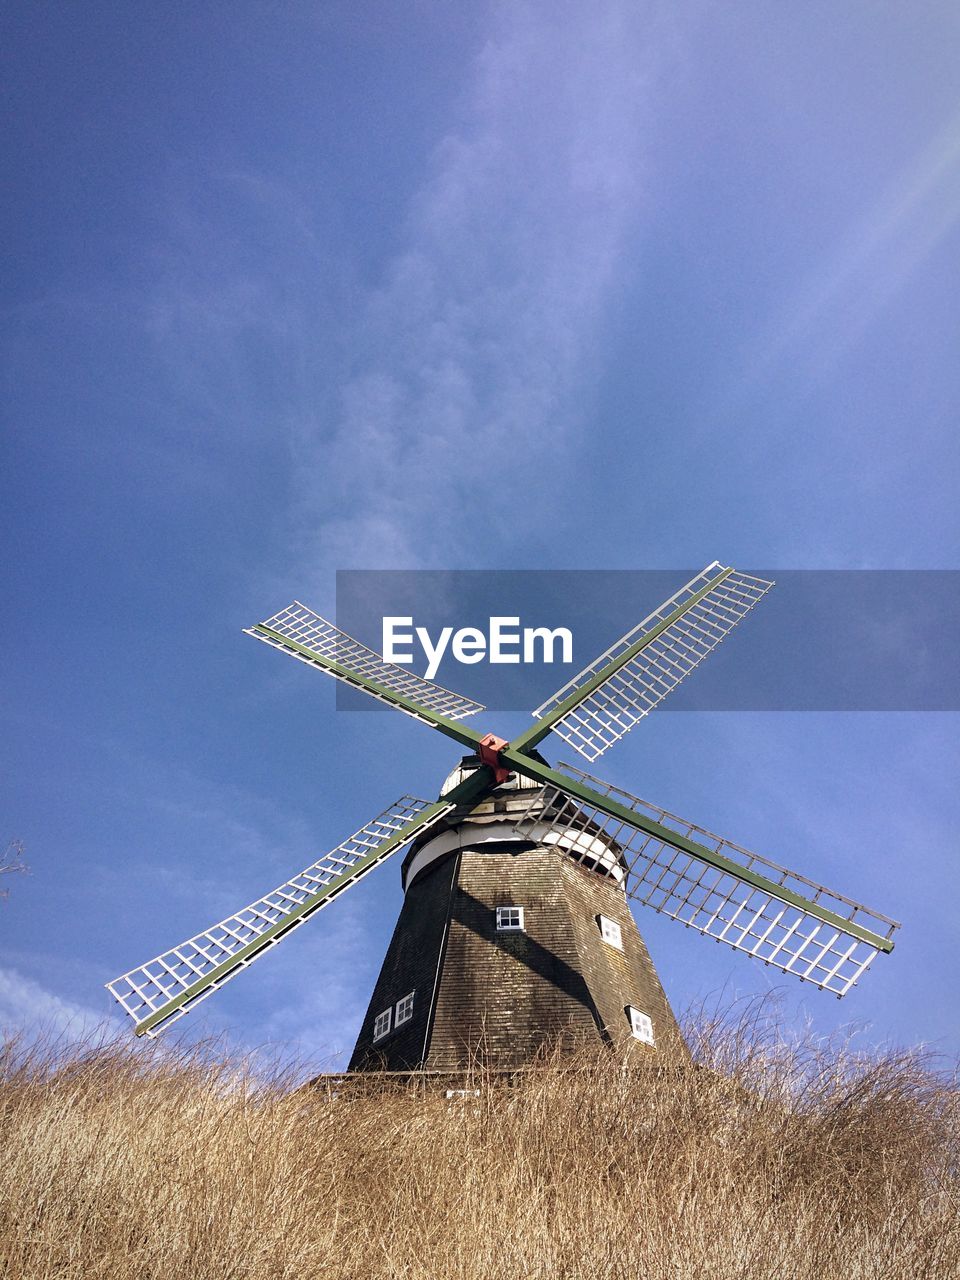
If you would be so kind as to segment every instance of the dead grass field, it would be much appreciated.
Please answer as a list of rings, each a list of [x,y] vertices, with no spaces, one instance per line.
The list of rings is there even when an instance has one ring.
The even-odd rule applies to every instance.
[[[102,1277],[111,1280],[314,1277],[356,1280],[386,1277],[462,1280],[648,1278],[652,1280],[942,1280],[960,1275],[960,1090],[915,1053],[863,1058],[831,1045],[781,1045],[755,1015],[721,1026],[702,1019],[688,1032],[700,1069],[626,1067],[606,1051],[546,1062],[508,1083],[476,1074],[477,1097],[448,1101],[441,1090],[375,1081],[365,1091],[292,1090],[282,1078],[265,1080],[234,1064],[126,1045],[101,1047],[60,1060],[6,1046],[1,1074],[0,1269],[5,1277]]]

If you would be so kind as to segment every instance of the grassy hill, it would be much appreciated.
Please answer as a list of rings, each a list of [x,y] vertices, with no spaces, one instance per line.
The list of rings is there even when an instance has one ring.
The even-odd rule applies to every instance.
[[[287,1080],[258,1078],[239,1065],[130,1045],[79,1052],[66,1061],[6,1046],[0,1089],[0,1272],[7,1277],[214,1278],[448,1279],[722,1280],[943,1280],[960,1274],[960,1091],[915,1053],[860,1057],[830,1044],[783,1045],[754,1018],[722,1025],[702,1019],[687,1032],[702,1067],[688,1071],[640,1058],[625,1065],[604,1051],[544,1062],[508,1083],[477,1072],[470,1097],[448,1100],[436,1084],[400,1085],[382,1078],[363,1090],[291,1089]]]

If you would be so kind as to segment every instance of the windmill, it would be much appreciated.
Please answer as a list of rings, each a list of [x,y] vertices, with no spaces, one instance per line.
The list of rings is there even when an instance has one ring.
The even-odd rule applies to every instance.
[[[551,1037],[591,1030],[610,1041],[635,1039],[656,1046],[679,1041],[679,1030],[627,904],[629,898],[783,972],[843,997],[878,954],[892,952],[896,921],[570,765],[550,766],[536,748],[552,731],[592,763],[678,686],[763,597],[773,584],[713,562],[535,710],[533,724],[511,742],[462,724],[482,706],[390,663],[296,601],[246,633],[441,732],[468,749],[433,802],[404,796],[312,865],[241,911],[108,983],[107,988],[134,1021],[137,1035],[156,1036],[403,847],[404,904],[354,1050],[350,1068],[447,1069],[463,1066],[481,1042],[489,1062],[515,1066]]]

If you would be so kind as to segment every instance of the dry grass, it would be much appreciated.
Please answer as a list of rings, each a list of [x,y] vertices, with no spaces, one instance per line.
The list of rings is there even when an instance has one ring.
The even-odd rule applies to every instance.
[[[546,1062],[508,1084],[478,1075],[479,1098],[447,1102],[441,1088],[400,1086],[381,1079],[362,1092],[292,1091],[283,1079],[263,1080],[199,1054],[179,1056],[108,1045],[62,1062],[7,1047],[1,1076],[0,1271],[8,1277],[211,1278],[323,1277],[365,1280],[377,1277],[472,1280],[569,1277],[665,1280],[832,1280],[937,1280],[960,1275],[960,1090],[914,1053],[862,1058],[831,1045],[783,1045],[753,1016],[720,1027],[701,1018],[689,1035],[703,1067],[695,1071],[624,1066],[609,1053],[583,1051],[574,1062]]]

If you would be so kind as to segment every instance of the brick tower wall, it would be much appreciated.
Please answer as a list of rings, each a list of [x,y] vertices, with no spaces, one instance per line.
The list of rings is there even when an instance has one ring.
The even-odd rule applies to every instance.
[[[679,1030],[619,883],[548,847],[522,848],[515,845],[456,851],[425,869],[410,885],[350,1063],[350,1069],[413,1069],[460,1070],[480,1060],[494,1067],[515,1067],[531,1061],[541,1046],[561,1039],[600,1038],[616,1042],[631,1039],[628,1005],[650,1016],[657,1048],[682,1044]],[[413,991],[413,1017],[374,1044],[374,1018]],[[524,907],[524,931],[500,933],[495,925],[497,906]],[[598,918],[601,914],[621,925],[622,952],[602,939]]]

